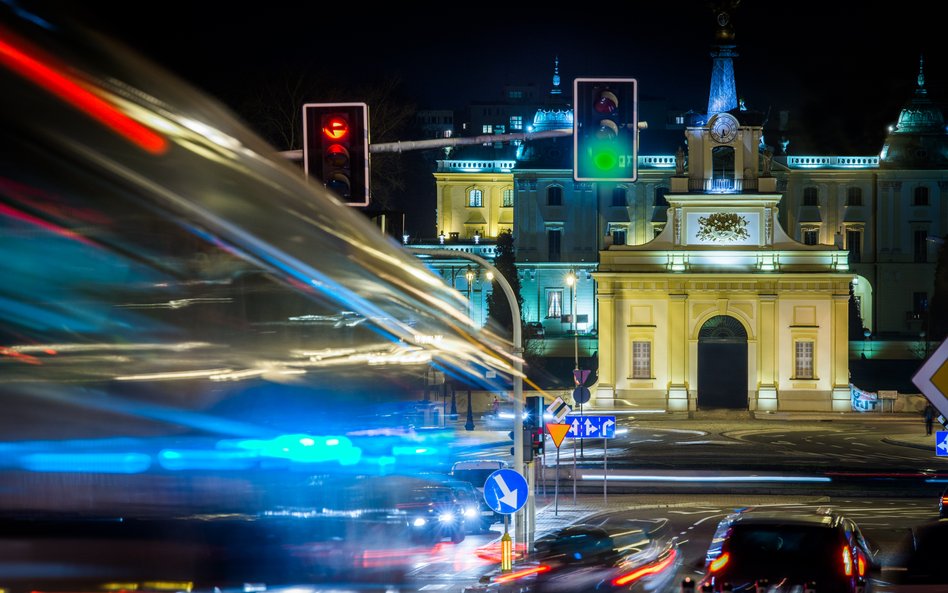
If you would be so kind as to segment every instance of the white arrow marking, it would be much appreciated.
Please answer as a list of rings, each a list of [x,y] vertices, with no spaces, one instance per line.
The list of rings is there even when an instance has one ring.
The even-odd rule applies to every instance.
[[[512,508],[517,508],[517,489],[510,490],[504,481],[502,475],[498,475],[494,478],[503,494],[503,496],[498,499],[500,503],[504,504]]]
[[[570,432],[575,436],[579,434],[579,429],[580,425],[578,419],[574,419],[572,423],[571,422],[571,427]]]
[[[603,434],[608,434],[612,432],[610,428],[615,425],[615,422],[611,420],[606,420],[602,425],[602,430]]]
[[[946,452],[948,452],[948,438],[946,438],[941,441],[941,442],[937,444],[937,448],[942,450]]]
[[[585,422],[585,427],[586,435],[591,435],[597,431],[598,431],[599,427],[595,425],[588,419]]]

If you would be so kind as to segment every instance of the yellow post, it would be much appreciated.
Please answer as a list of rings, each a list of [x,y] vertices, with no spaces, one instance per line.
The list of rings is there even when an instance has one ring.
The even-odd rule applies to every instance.
[[[509,532],[505,531],[501,539],[501,568],[502,572],[510,572],[512,569],[512,539]]]

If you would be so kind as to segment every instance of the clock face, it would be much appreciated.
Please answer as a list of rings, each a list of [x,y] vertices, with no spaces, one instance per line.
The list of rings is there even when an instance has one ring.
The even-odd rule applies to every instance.
[[[731,142],[736,137],[737,133],[738,123],[732,116],[725,114],[719,114],[714,120],[711,126],[710,133],[712,137],[716,142],[723,143]]]

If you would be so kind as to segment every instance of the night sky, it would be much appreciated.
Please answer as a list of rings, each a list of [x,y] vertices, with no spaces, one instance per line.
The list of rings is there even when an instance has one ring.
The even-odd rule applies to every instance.
[[[573,78],[581,76],[625,76],[638,78],[641,95],[668,97],[673,105],[700,110],[706,107],[711,67],[709,52],[714,24],[708,1],[567,3],[557,10],[543,3],[426,3],[390,2],[381,7],[348,0],[337,3],[344,11],[330,11],[333,1],[269,1],[251,5],[213,0],[166,0],[146,8],[139,3],[90,0],[69,8],[187,79],[230,103],[243,91],[253,72],[310,68],[330,73],[328,84],[360,83],[396,76],[402,83],[402,91],[425,107],[461,107],[470,101],[500,98],[503,84],[532,82],[542,89],[550,87],[554,57],[559,57],[563,88],[570,89]],[[884,126],[892,121],[914,87],[920,53],[925,55],[928,88],[941,101],[948,84],[943,19],[934,11],[939,3],[914,0],[881,3],[852,0],[802,2],[743,0],[733,13],[739,57],[734,61],[738,93],[750,108],[763,111],[790,108],[796,113],[822,112],[825,117],[848,119],[854,113],[861,126]]]

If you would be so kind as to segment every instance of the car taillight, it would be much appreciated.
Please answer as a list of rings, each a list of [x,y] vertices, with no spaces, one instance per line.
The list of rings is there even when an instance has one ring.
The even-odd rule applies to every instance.
[[[495,583],[504,583],[523,578],[530,575],[542,573],[550,570],[550,566],[546,565],[538,565],[538,566],[525,569],[495,577],[492,581]]]
[[[851,551],[848,545],[844,545],[842,548],[842,558],[844,573],[847,576],[853,576],[853,561]]]
[[[644,576],[661,572],[673,562],[677,555],[677,550],[672,549],[667,556],[657,561],[639,568],[627,574],[615,578],[612,582],[614,586],[623,586],[633,582]]]
[[[729,553],[725,552],[709,564],[709,569],[712,573],[720,571],[729,561]]]
[[[940,503],[942,508],[948,508],[948,495],[944,495],[941,497],[941,501]]]
[[[865,576],[866,570],[866,563],[864,559],[861,554],[857,554],[857,560],[858,576]]]

